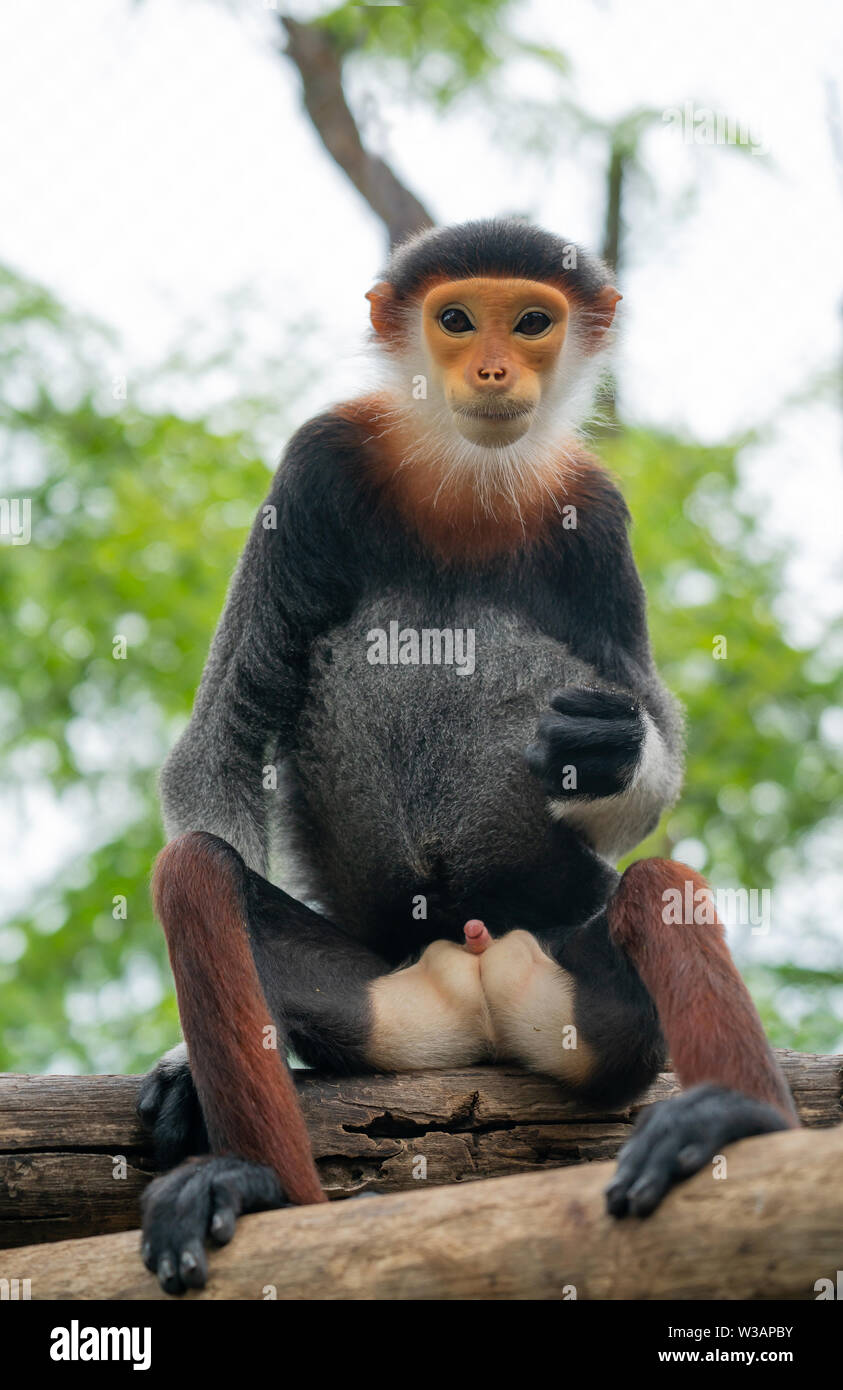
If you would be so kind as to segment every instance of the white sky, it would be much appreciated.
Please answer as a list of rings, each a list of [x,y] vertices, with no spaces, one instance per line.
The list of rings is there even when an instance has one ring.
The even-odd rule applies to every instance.
[[[107,369],[132,375],[162,359],[194,321],[211,341],[225,326],[219,302],[238,287],[252,287],[260,309],[251,319],[257,350],[285,346],[291,325],[310,318],[324,330],[314,340],[314,385],[296,398],[293,422],[356,388],[366,306],[363,297],[385,257],[381,228],[325,154],[300,109],[297,75],[275,52],[275,17],[262,0],[228,6],[208,0],[76,0],[0,7],[0,259],[45,283],[67,302],[117,327],[124,347]],[[558,44],[574,59],[577,97],[596,115],[610,118],[632,107],[712,106],[746,121],[769,150],[771,163],[717,149],[688,147],[665,125],[648,136],[646,151],[655,182],[629,205],[635,237],[621,285],[624,292],[621,382],[627,414],[712,440],[775,416],[780,402],[840,362],[843,345],[843,171],[834,160],[825,84],[843,73],[843,10],[832,0],[806,0],[797,8],[783,0],[710,0],[704,7],[649,0],[634,3],[533,0],[519,20],[525,36]],[[522,65],[510,77],[511,99],[494,113],[471,101],[441,120],[396,98],[379,105],[357,82],[354,97],[365,104],[367,138],[386,152],[441,221],[516,210],[593,247],[599,235],[601,191],[593,152],[561,124],[558,145],[549,163],[513,152],[500,137],[525,97],[551,97],[551,80]],[[748,484],[762,492],[770,531],[788,541],[798,631],[810,638],[815,616],[840,607],[840,418],[829,405],[813,404],[791,414],[747,464]],[[678,205],[697,174],[700,197],[692,213],[680,218]],[[300,18],[326,7],[289,1]],[[18,846],[15,881],[26,875]]]

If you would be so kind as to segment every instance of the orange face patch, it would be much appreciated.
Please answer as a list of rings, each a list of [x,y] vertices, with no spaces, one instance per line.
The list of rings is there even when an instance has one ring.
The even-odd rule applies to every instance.
[[[427,354],[460,430],[475,443],[491,445],[511,442],[525,432],[565,342],[570,308],[566,296],[553,286],[532,280],[479,277],[441,283],[428,291],[421,304],[421,327]]]

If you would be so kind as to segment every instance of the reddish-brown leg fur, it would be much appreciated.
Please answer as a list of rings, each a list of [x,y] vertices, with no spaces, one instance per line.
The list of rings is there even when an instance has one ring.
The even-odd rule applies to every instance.
[[[755,1007],[729,953],[722,924],[716,919],[707,923],[687,919],[678,924],[665,920],[665,904],[677,888],[686,902],[686,881],[692,885],[691,892],[710,892],[704,880],[689,867],[676,862],[652,858],[636,862],[627,869],[607,909],[612,937],[633,961],[656,1006],[675,1070],[684,1088],[702,1082],[713,1082],[774,1105],[794,1127],[799,1123],[788,1088],[767,1040]]]
[[[273,1168],[289,1200],[303,1205],[325,1201],[292,1078],[281,1049],[265,1045],[272,1021],[250,949],[242,891],[230,853],[216,838],[196,832],[184,835],[168,844],[157,859],[153,883],[155,909],[165,931],[176,987],[183,1031],[213,1153],[232,1153]]]

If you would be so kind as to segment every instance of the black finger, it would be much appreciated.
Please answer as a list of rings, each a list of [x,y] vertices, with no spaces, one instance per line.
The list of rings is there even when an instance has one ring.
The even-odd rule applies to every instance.
[[[184,1291],[184,1287],[178,1273],[178,1266],[176,1258],[172,1251],[168,1250],[159,1257],[157,1267],[157,1276],[162,1290],[170,1294],[176,1294]]]
[[[205,1286],[207,1279],[207,1261],[203,1243],[199,1240],[189,1241],[182,1249],[179,1261],[179,1275],[187,1288],[201,1288]]]
[[[140,1086],[136,1106],[136,1111],[139,1117],[145,1125],[150,1126],[159,1108],[163,1089],[161,1082],[156,1072],[151,1072],[144,1077]]]
[[[638,715],[638,705],[631,696],[603,690],[591,690],[583,688],[556,691],[551,695],[549,703],[554,710],[573,717],[587,717],[608,720]]]
[[[562,714],[551,712],[540,716],[537,728],[538,741],[545,740],[553,747],[568,747],[585,750],[594,749],[637,748],[641,741],[641,730],[638,721],[627,718],[608,721],[594,718],[571,718]]]
[[[628,1213],[640,1217],[645,1217],[651,1214],[662,1200],[677,1176],[677,1135],[668,1133],[649,1149],[636,1179],[627,1190]]]

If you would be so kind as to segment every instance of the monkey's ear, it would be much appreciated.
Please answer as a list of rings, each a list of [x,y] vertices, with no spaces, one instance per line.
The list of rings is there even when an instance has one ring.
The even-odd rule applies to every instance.
[[[601,351],[606,345],[606,338],[613,321],[617,304],[623,297],[613,286],[604,286],[601,290],[583,303],[583,350],[587,356]]]
[[[375,333],[381,340],[391,340],[396,333],[398,319],[396,299],[392,285],[385,280],[376,284],[365,296],[370,303],[370,320]]]
[[[615,314],[616,306],[623,297],[617,289],[611,286],[604,286],[594,298],[591,320],[600,337],[611,327]]]

